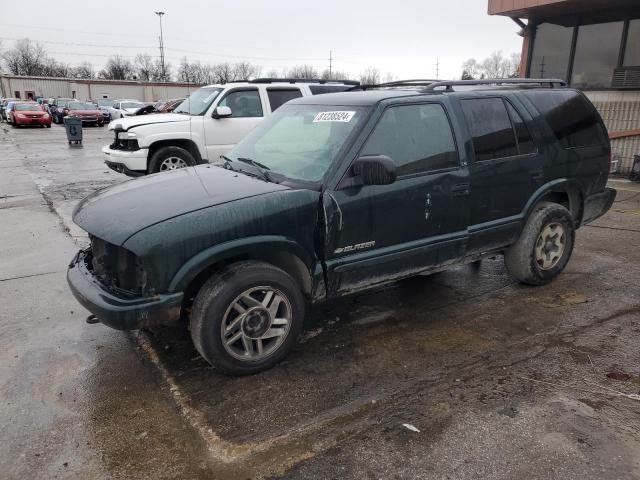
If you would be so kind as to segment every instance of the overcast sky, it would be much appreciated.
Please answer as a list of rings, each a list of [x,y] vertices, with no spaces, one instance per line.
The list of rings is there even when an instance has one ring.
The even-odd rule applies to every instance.
[[[487,16],[487,0],[405,0],[401,1],[327,0],[304,1],[278,0],[110,0],[106,1],[86,0],[0,0],[0,36],[4,48],[11,47],[15,39],[27,37],[42,43],[54,58],[75,65],[89,60],[97,71],[109,56],[115,53],[132,57],[139,52],[147,52],[158,57],[159,24],[154,11],[164,10],[163,25],[167,61],[175,67],[184,56],[207,63],[246,61],[261,65],[263,74],[272,69],[279,70],[299,64],[310,64],[322,70],[328,66],[329,50],[333,51],[335,70],[347,71],[355,77],[368,66],[378,67],[383,76],[389,71],[397,78],[433,78],[436,74],[436,60],[440,62],[440,78],[460,78],[461,63],[472,56],[480,60],[497,49],[509,54],[520,51],[521,38],[516,35],[518,28],[509,18]]]

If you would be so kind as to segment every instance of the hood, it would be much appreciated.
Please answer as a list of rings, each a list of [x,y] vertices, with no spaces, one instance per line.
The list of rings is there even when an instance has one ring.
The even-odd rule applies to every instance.
[[[202,165],[142,177],[100,190],[82,200],[75,208],[73,214],[73,222],[89,233],[113,244],[121,245],[133,234],[151,225],[194,211],[250,197],[288,189],[288,187],[268,182],[236,172],[209,165]]]
[[[181,122],[189,121],[190,117],[189,115],[181,114],[151,114],[149,115],[137,116],[114,120],[110,126],[111,130],[120,125],[122,130],[129,130],[129,129],[137,126],[160,123]]]

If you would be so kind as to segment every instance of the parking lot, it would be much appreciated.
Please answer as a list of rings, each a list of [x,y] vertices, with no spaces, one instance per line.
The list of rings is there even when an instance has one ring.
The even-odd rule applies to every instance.
[[[105,168],[99,148],[112,140],[107,128],[85,128],[83,146],[69,146],[61,125],[46,129],[12,129],[0,123],[0,237],[2,241],[0,281],[0,400],[0,468],[3,478],[459,478],[600,478],[640,478],[640,184],[614,179],[610,183],[619,193],[610,213],[578,231],[575,252],[565,272],[552,284],[536,288],[521,286],[507,276],[501,257],[405,281],[312,309],[303,337],[286,361],[265,373],[235,378],[219,375],[195,352],[185,327],[128,333],[85,323],[86,312],[75,302],[65,283],[66,264],[87,238],[71,221],[72,208],[81,198],[100,188],[130,179]]]

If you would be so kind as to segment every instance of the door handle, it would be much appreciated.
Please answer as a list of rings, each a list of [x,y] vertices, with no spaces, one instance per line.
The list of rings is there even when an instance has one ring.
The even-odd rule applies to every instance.
[[[454,196],[462,196],[469,195],[470,193],[470,184],[468,183],[459,183],[461,184],[456,184],[452,186],[451,191]]]

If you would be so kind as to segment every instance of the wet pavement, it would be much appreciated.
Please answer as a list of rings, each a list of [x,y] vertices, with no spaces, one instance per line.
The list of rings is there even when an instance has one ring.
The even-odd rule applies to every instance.
[[[64,266],[85,235],[69,221],[74,203],[97,188],[128,179],[103,166],[98,147],[111,141],[107,129],[87,129],[84,148],[68,147],[62,129],[13,131],[0,124],[0,160],[6,173],[0,181],[1,260],[0,283],[0,341],[9,347],[0,352],[0,471],[9,478],[482,478],[640,478],[640,185],[624,181],[611,182],[620,191],[611,213],[578,231],[574,255],[565,272],[550,285],[534,288],[517,285],[506,275],[501,256],[427,277],[419,277],[311,309],[303,338],[286,361],[271,370],[251,377],[231,378],[220,375],[197,355],[185,328],[165,328],[129,334],[83,323],[86,312],[74,301],[64,282]]]

